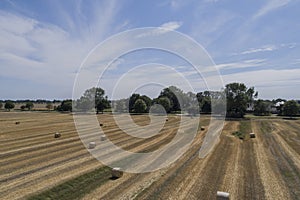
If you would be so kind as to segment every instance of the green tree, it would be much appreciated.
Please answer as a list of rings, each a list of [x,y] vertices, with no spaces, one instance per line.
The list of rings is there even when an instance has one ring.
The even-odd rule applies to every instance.
[[[103,113],[104,109],[110,108],[110,103],[107,96],[103,97],[105,98],[100,98],[96,103],[96,107],[97,115],[99,112]]]
[[[290,101],[286,101],[283,106],[283,115],[292,117],[293,116],[297,115],[299,112],[299,105],[296,101],[292,100],[288,100]]]
[[[53,104],[51,103],[47,103],[46,108],[50,111],[52,108],[53,110]]]
[[[147,106],[145,102],[143,101],[145,100],[139,99],[138,98],[134,104],[133,109],[134,114],[135,113],[146,113],[147,111]]]
[[[254,98],[256,98],[258,94],[259,93],[255,92],[254,87],[247,88],[245,84],[241,83],[231,83],[226,85],[225,91],[227,102],[227,113],[226,113],[228,117],[244,117],[247,108],[247,104],[251,104],[254,102]]]
[[[35,105],[31,102],[27,102],[25,106],[28,110],[31,110],[34,106]]]
[[[199,108],[201,112],[206,113],[210,113],[211,111],[211,99],[210,92],[208,91],[203,91],[205,92],[200,92],[196,94],[199,104]]]
[[[269,105],[270,107],[269,103],[268,103],[263,100],[259,99],[260,100],[255,101],[254,106],[254,115],[263,116],[270,115]]]
[[[147,107],[147,112],[149,112],[149,110],[152,104],[153,103],[151,98],[145,95],[141,95],[143,96],[140,96],[140,100],[141,99],[146,103]]]
[[[19,108],[23,111],[27,108],[25,107],[27,106],[23,105]]]
[[[161,97],[157,99],[154,101],[158,104],[159,104],[165,109],[166,113],[169,113],[171,110],[171,103],[169,99],[170,98],[165,97]]]
[[[9,111],[15,107],[15,104],[11,101],[6,101],[5,106],[4,105],[5,109],[7,109]]]
[[[140,98],[140,94],[133,93],[130,97],[129,100],[129,112],[134,112],[134,105],[136,101]]]
[[[178,88],[174,86],[170,86],[170,87],[163,89],[160,94],[158,98],[165,97],[169,99],[170,101],[171,106],[170,111],[172,112],[181,111],[181,105],[184,105],[184,95],[183,91]]]
[[[108,100],[107,96],[103,96],[105,95],[105,91],[101,88],[100,88],[92,87],[94,88],[87,89],[81,97],[76,102],[76,108],[82,111],[89,111],[95,108],[97,112],[103,112],[103,110],[110,107],[110,103]]]
[[[62,100],[61,106],[60,104],[57,108],[58,111],[67,111],[72,112],[72,100],[65,100],[63,102]]]
[[[3,107],[3,105],[1,101],[0,103],[0,109],[4,108]]]

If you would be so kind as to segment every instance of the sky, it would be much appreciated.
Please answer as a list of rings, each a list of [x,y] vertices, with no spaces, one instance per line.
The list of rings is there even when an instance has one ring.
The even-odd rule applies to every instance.
[[[253,85],[259,94],[259,98],[268,99],[278,98],[293,99],[300,99],[300,21],[300,0],[247,0],[243,1],[225,0],[159,0],[155,1],[137,0],[110,0],[106,1],[78,0],[1,0],[0,8],[0,99],[61,99],[72,98],[76,84],[82,86],[79,93],[93,85],[103,88],[111,99],[126,98],[132,93],[137,92],[153,97],[157,96],[161,89],[170,85],[175,85],[186,91],[201,91],[221,86],[215,82],[221,79],[223,84],[234,82],[243,82],[249,87]],[[191,63],[179,56],[160,49],[142,49],[119,55],[120,50],[133,47],[130,33],[121,40],[112,41],[106,48],[98,47],[117,34],[134,29],[141,29],[145,27],[160,27],[159,31],[148,34],[161,39],[154,42],[154,47],[172,41],[171,48],[181,48],[185,43],[169,35],[173,31],[184,34],[202,47],[204,51],[190,51],[191,57],[202,61],[198,65],[208,65],[207,58],[211,59],[213,74],[207,73],[206,69],[201,68],[202,76],[197,75]],[[77,78],[80,74],[85,73],[84,79]],[[108,69],[104,68],[109,61],[112,62]],[[148,36],[144,32],[140,38]],[[98,77],[98,82],[94,82],[94,77]],[[135,45],[143,44],[137,40]],[[186,48],[186,52],[192,49]]]

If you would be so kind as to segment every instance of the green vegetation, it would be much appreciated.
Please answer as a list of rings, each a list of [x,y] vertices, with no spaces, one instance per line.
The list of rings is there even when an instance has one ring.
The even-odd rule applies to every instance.
[[[63,102],[62,100],[61,106],[60,104],[57,108],[58,111],[63,111],[72,112],[72,100],[65,100]]]
[[[270,111],[269,106],[270,108],[270,103],[267,102],[263,100],[259,99],[260,100],[255,101],[254,106],[254,115],[261,116],[267,116],[271,114]]]
[[[101,112],[103,113],[104,109],[110,108],[110,103],[107,96],[103,96],[105,95],[105,91],[101,88],[92,87],[94,88],[87,89],[84,93],[79,99],[74,102],[76,104],[75,107],[77,110],[85,112],[91,111],[92,109],[96,109],[97,115],[100,111]]]
[[[249,120],[241,120],[240,122],[239,131],[237,131],[231,134],[237,137],[242,140],[248,139],[249,137],[249,133],[253,132],[252,131],[251,125],[251,121]]]
[[[147,106],[145,102],[143,102],[145,101],[141,99],[137,99],[134,104],[133,107],[133,112],[136,113],[146,113],[147,111]]]
[[[225,91],[227,100],[227,117],[243,118],[246,113],[247,108],[247,104],[248,105],[254,102],[254,97],[255,99],[258,95],[257,91],[256,93],[253,87],[247,88],[245,84],[241,83],[231,83],[226,85]]]
[[[27,102],[25,106],[28,110],[31,110],[34,106],[35,105],[31,102]]]
[[[52,199],[67,200],[71,199],[73,200],[82,198],[82,197],[95,189],[106,182],[110,180],[110,168],[108,167],[102,167],[82,175],[73,179],[67,181],[54,187],[39,194],[29,197],[28,200],[37,200]]]
[[[6,101],[5,106],[4,106],[6,110],[8,110],[9,111],[15,107],[15,104],[11,101]]]
[[[299,112],[299,104],[295,101],[291,100],[286,102],[285,102],[283,106],[283,115],[291,117],[297,115]]]

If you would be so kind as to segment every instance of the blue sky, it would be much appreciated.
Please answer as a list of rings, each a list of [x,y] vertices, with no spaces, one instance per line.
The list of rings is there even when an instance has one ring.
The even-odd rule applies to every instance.
[[[109,37],[120,32],[135,28],[152,27],[162,27],[183,33],[191,37],[204,47],[215,63],[222,76],[224,84],[232,82],[243,82],[259,91],[259,97],[270,99],[280,97],[290,99],[300,99],[299,89],[300,85],[300,0],[251,0],[244,1],[222,0],[168,0],[152,1],[140,0],[108,1],[44,0],[1,0],[0,5],[0,85],[1,99],[25,99],[29,98],[62,99],[71,97],[75,78],[81,64],[88,54],[95,46]],[[169,54],[158,51],[145,50],[121,56],[105,74],[100,86],[105,89],[110,96],[116,82],[129,70],[136,66],[151,63],[158,63],[175,67],[179,72],[186,75],[190,70],[188,63]],[[145,69],[136,71],[146,81],[151,81],[152,77],[164,80],[171,76],[167,72],[163,73],[162,65],[156,65],[151,73],[146,72],[152,69],[146,65]],[[154,97],[162,87],[157,87],[156,92],[153,85],[148,87],[140,88],[138,92],[144,93]],[[134,78],[127,78],[126,84],[131,85],[138,84]],[[134,92],[124,90],[116,98],[126,97],[126,94]],[[205,84],[200,84],[194,89],[199,91],[205,89]],[[109,51],[117,50],[119,43],[109,49]],[[180,87],[180,83],[175,80],[174,84]],[[204,82],[198,78],[192,81]]]

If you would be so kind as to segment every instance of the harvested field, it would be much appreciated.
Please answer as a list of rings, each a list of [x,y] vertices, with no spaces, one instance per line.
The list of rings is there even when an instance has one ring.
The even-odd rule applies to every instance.
[[[126,173],[119,179],[111,179],[111,170],[92,157],[82,143],[77,134],[71,113],[70,114],[27,112],[0,112],[0,199],[216,199],[217,190],[230,193],[230,199],[300,199],[300,124],[298,120],[294,121],[281,119],[264,119],[256,118],[251,120],[231,121],[226,121],[219,143],[213,151],[204,159],[199,159],[198,154],[209,125],[209,116],[201,116],[199,131],[188,151],[175,162],[168,167],[151,173],[137,174]],[[104,123],[103,129],[107,139],[126,150],[134,152],[150,152],[160,148],[169,143],[175,136],[179,126],[180,117],[176,115],[169,115],[168,120],[158,134],[146,139],[129,136],[118,127],[110,114],[98,115],[99,122]],[[140,126],[148,125],[150,121],[148,115],[132,115],[133,121]],[[96,137],[100,142],[100,135],[88,126],[85,129],[96,133],[90,136],[93,141]],[[232,133],[238,131],[246,136],[242,139],[233,136]],[[62,133],[60,138],[53,138],[55,132]],[[251,132],[255,132],[256,138],[248,138]],[[113,152],[109,152],[110,156],[118,156]],[[201,131],[201,125],[205,129]],[[131,129],[136,132],[136,128]],[[16,125],[17,120],[20,124]]]

